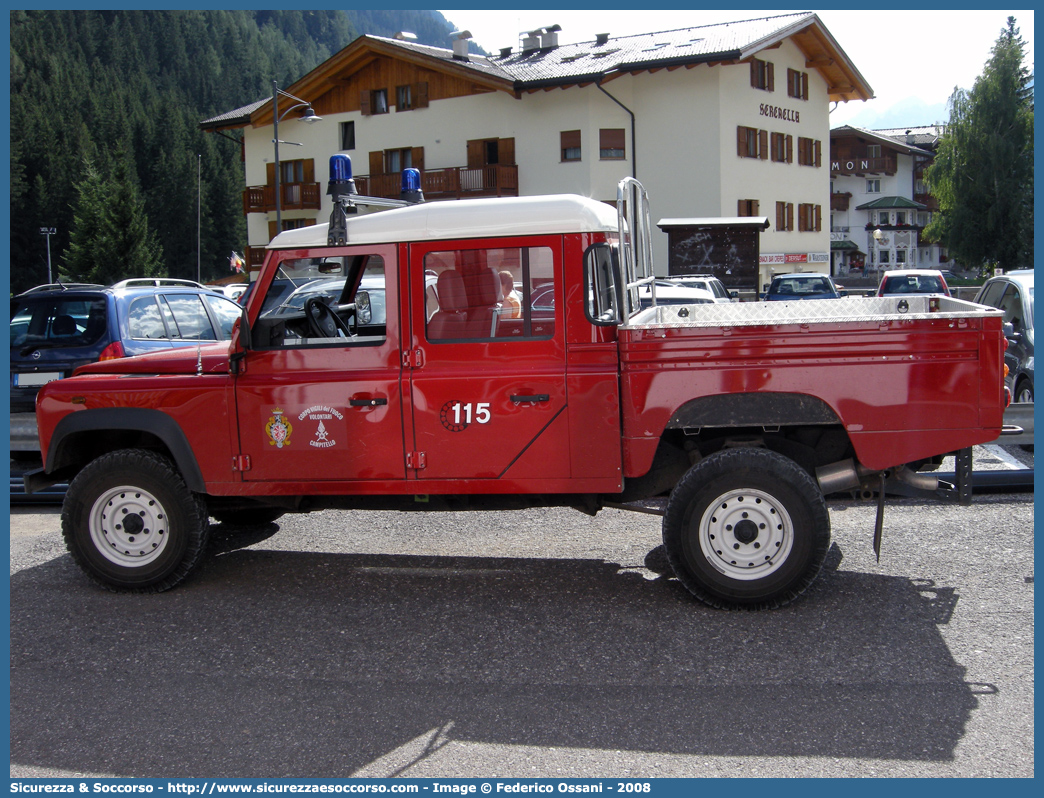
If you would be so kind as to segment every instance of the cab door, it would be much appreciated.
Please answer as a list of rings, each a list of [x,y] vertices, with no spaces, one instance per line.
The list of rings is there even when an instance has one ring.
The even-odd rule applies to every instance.
[[[410,476],[419,479],[498,480],[507,483],[492,490],[514,492],[511,483],[569,478],[565,335],[562,309],[554,307],[554,295],[561,296],[562,244],[559,236],[479,241],[449,241],[410,245],[410,294],[411,342],[407,356],[413,421]]]
[[[236,401],[241,454],[245,456],[243,478],[248,481],[400,480],[405,478],[401,384],[402,366],[395,248],[390,245],[333,249],[317,258],[314,251],[288,251],[274,279],[257,288],[266,298],[258,314],[251,303],[252,348],[245,356],[245,369],[236,378]],[[369,308],[356,319],[350,304],[355,302],[365,290]],[[347,332],[327,314],[333,312],[347,327]],[[308,313],[317,319],[309,324]]]

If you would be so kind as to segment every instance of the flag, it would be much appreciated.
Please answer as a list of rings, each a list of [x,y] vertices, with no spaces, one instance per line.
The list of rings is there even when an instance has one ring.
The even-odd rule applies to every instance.
[[[240,255],[233,251],[229,260],[230,262],[230,269],[236,272],[243,273],[245,269],[245,261]]]

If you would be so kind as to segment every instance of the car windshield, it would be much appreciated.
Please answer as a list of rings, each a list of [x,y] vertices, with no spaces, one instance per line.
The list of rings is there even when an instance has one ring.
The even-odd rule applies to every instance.
[[[106,303],[102,297],[42,297],[36,296],[12,301],[10,329],[12,348],[30,345],[42,347],[75,347],[91,345],[100,339],[106,330]]]
[[[777,278],[771,287],[770,293],[804,296],[823,293],[833,293],[833,290],[827,278],[813,276],[812,277],[790,278]]]

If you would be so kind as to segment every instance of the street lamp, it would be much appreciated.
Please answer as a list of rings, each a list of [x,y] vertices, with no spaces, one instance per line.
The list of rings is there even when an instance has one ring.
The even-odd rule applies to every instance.
[[[277,82],[273,79],[273,135],[275,166],[275,183],[277,226],[277,235],[281,230],[281,198],[279,144],[283,143],[298,146],[303,146],[297,142],[280,142],[278,132],[278,123],[290,113],[300,108],[305,108],[300,120],[309,124],[322,120],[315,113],[310,103],[278,88]],[[287,109],[280,116],[278,106],[278,99],[280,94],[296,103]]]

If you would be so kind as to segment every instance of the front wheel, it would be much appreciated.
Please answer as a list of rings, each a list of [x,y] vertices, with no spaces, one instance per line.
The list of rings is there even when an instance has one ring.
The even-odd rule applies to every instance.
[[[136,592],[159,592],[178,585],[198,565],[206,548],[208,524],[205,502],[189,489],[171,461],[153,451],[126,449],[102,455],[85,467],[70,484],[63,506],[62,529],[67,547],[77,564],[94,580],[110,590]]]
[[[671,493],[663,523],[663,539],[668,558],[678,579],[700,601],[719,608],[779,607],[791,602],[811,584],[819,572],[830,543],[830,523],[825,500],[815,480],[793,461],[768,449],[739,448],[720,451],[701,460],[688,471]]]

